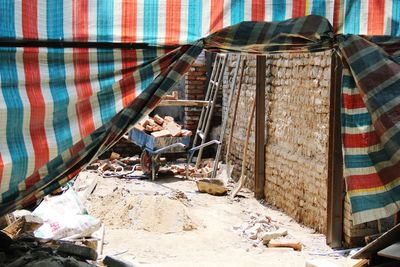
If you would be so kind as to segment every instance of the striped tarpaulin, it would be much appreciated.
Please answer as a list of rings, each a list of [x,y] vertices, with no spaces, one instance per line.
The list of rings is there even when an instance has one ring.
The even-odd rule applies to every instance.
[[[2,160],[0,166],[2,166],[0,208],[1,214],[23,207],[51,192],[74,177],[86,163],[111,147],[130,127],[154,108],[160,100],[163,94],[177,82],[188,69],[202,50],[202,42],[188,46],[183,46],[155,59],[158,49],[146,49],[142,54],[151,53],[152,57],[139,61],[141,65],[132,65],[123,70],[121,62],[118,69],[111,68],[108,72],[101,73],[97,72],[87,73],[87,77],[75,77],[84,73],[86,61],[68,63],[59,58],[53,63],[59,65],[53,69],[58,71],[58,76],[47,77],[52,71],[48,60],[39,60],[44,66],[39,70],[44,73],[40,80],[27,82],[27,75],[9,77],[24,70],[24,62],[22,56],[18,57],[14,49],[3,49],[2,54],[4,60],[0,61],[1,86],[2,90],[1,109],[2,127],[0,131]],[[78,90],[91,90],[87,95],[79,96]],[[116,51],[108,50],[109,55],[115,55]],[[32,99],[28,95],[28,90],[32,90]],[[83,69],[81,74],[73,69]],[[99,59],[90,62],[100,64]],[[29,51],[29,55],[35,55],[36,52]],[[33,89],[27,87],[34,83]],[[107,84],[103,89],[101,83]],[[139,51],[134,50],[137,57]],[[112,77],[114,82],[108,82]],[[63,51],[57,51],[62,55]],[[99,68],[91,65],[94,69]]]
[[[385,35],[400,36],[400,1],[393,0],[102,0],[71,0],[67,1],[57,0],[45,0],[41,1],[3,0],[0,4],[2,18],[0,22],[0,38],[78,41],[107,42],[131,42],[155,44],[185,44],[197,40],[225,27],[233,25],[243,21],[282,21],[287,19],[301,17],[313,14],[327,18],[334,27],[336,33],[372,35]]]
[[[218,51],[242,51],[248,53],[299,51],[317,51],[329,48],[335,42],[334,33],[400,36],[400,6],[397,1],[379,0],[360,1],[356,0],[179,0],[78,0],[64,1],[52,0],[36,1],[6,0],[0,2],[0,41],[59,41],[89,43],[147,43],[149,47],[142,49],[120,49],[17,47],[13,45],[0,48],[0,214],[26,206],[72,178],[90,160],[107,149],[136,121],[155,106],[161,95],[176,83],[203,47]],[[395,197],[398,179],[392,170],[398,168],[398,112],[391,99],[398,99],[399,92],[389,86],[399,71],[393,61],[366,38],[349,36],[338,39],[343,59],[348,62],[350,70],[366,108],[371,117],[349,116],[344,119],[359,119],[366,124],[362,127],[344,127],[344,131],[351,130],[359,140],[347,139],[350,135],[344,134],[346,173],[355,222],[378,219],[399,209]],[[357,206],[382,193],[385,201]],[[348,157],[358,163],[367,164],[366,153],[370,158],[371,166],[348,165]],[[361,173],[358,180],[351,177],[353,171]],[[343,112],[365,112],[346,108]],[[310,14],[321,15],[296,19]],[[246,20],[255,22],[236,24]],[[260,21],[274,21],[277,23],[264,23]],[[168,51],[164,45],[170,45]]]
[[[48,48],[0,48],[0,85],[1,89],[0,100],[0,149],[1,153],[0,170],[0,193],[1,213],[23,207],[50,192],[73,177],[85,164],[108,148],[145,114],[150,112],[162,95],[178,81],[203,48],[212,48],[226,37],[226,31],[221,31],[206,40],[202,40],[192,45],[179,47],[171,51],[160,48],[149,48],[141,50],[116,49]],[[279,23],[243,23],[231,30],[237,37],[231,45],[235,47],[241,43],[244,51],[259,53],[266,51],[277,52],[282,48],[275,42],[263,42],[267,39],[284,40],[291,44],[296,51],[314,51],[330,48],[331,26],[321,17],[310,16]],[[253,42],[241,33],[243,28],[251,29],[245,32],[259,37],[257,46],[249,46]],[[234,40],[227,38],[225,44]]]
[[[400,66],[396,60],[381,47],[377,46],[370,38],[364,38],[357,36],[342,36],[339,42],[340,50],[346,63],[343,74],[342,93],[343,98],[342,107],[342,125],[345,171],[347,191],[351,203],[353,220],[356,224],[390,216],[400,210],[400,75]],[[387,45],[400,44],[399,40],[375,40]]]

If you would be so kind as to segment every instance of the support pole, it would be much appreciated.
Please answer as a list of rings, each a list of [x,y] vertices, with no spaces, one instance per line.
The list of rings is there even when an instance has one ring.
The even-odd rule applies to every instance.
[[[343,171],[342,142],[341,135],[341,88],[342,64],[339,57],[335,51],[332,55],[331,68],[330,102],[329,127],[328,167],[327,218],[327,244],[333,248],[342,247],[343,219],[344,188]]]
[[[255,128],[255,187],[254,191],[256,199],[264,199],[265,173],[265,109],[265,93],[266,59],[265,55],[259,55],[256,59],[256,95],[255,93],[256,101]]]

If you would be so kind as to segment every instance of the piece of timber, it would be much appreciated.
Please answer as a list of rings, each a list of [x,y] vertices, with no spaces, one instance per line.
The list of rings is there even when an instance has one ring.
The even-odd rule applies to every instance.
[[[208,105],[209,101],[199,100],[162,100],[158,106],[190,106],[199,107],[203,107]]]
[[[343,162],[341,134],[341,90],[342,64],[336,50],[332,54],[331,67],[330,102],[329,121],[328,162],[328,179],[327,202],[327,230],[326,234],[327,240],[327,244],[334,248],[342,247],[343,227],[344,183],[342,169],[343,171]]]
[[[400,242],[397,242],[383,249],[377,253],[380,256],[389,258],[397,260],[400,260]]]
[[[254,193],[256,199],[264,199],[265,175],[265,147],[266,143],[265,126],[265,92],[266,70],[266,57],[260,55],[256,57],[256,93],[255,128],[255,164],[254,162],[255,174]]]
[[[374,255],[379,251],[387,247],[400,240],[400,224],[397,224],[397,225],[369,244],[364,247],[359,251],[352,256],[351,258],[356,259],[369,258],[373,255]]]

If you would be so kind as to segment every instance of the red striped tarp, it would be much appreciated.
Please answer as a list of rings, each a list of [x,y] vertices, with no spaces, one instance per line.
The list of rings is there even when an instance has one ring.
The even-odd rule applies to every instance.
[[[334,28],[335,33],[371,35],[383,35],[400,36],[400,2],[396,0],[250,0],[76,0],[65,1],[59,0],[29,1],[13,0],[5,0],[0,4],[2,19],[0,23],[0,38],[79,41],[128,43],[132,42],[164,45],[165,44],[185,44],[195,41],[223,28],[245,21],[279,21],[311,15],[317,15],[327,18]]]
[[[354,224],[356,224],[390,216],[400,210],[400,75],[400,66],[396,57],[390,51],[393,47],[397,47],[395,51],[399,51],[400,43],[399,39],[372,38],[355,36],[340,36],[339,41],[340,50],[346,64],[343,74],[342,95],[342,126],[346,185],[347,183],[347,193],[350,199]],[[378,46],[377,42],[383,46]]]
[[[338,42],[359,91],[349,96],[344,92],[344,122],[363,122],[370,129],[344,126],[344,139],[346,174],[355,223],[381,218],[398,210],[398,177],[387,171],[386,167],[397,169],[399,148],[397,139],[398,123],[397,109],[387,110],[393,103],[385,96],[386,88],[380,94],[365,93],[377,91],[370,87],[385,88],[387,83],[379,78],[375,83],[374,68],[386,71],[389,80],[396,79],[397,68],[388,55],[369,53],[377,47],[365,49],[360,39],[350,37],[335,39],[334,33],[400,36],[400,1],[289,0],[119,0],[109,1],[83,0],[61,1],[57,0],[37,1],[6,0],[0,3],[0,84],[0,214],[23,207],[53,190],[74,176],[86,163],[109,147],[143,115],[150,112],[160,98],[183,74],[203,47],[218,51],[240,51],[251,53],[298,51],[317,51],[332,48],[334,43]],[[62,47],[70,42],[91,43],[143,43],[151,45],[142,49],[126,49]],[[350,158],[359,164],[367,164],[366,154],[370,157],[371,166],[348,164],[347,159],[358,149],[363,151]],[[41,42],[41,47],[19,47],[20,41]],[[381,192],[388,193],[384,202],[372,200]],[[276,21],[277,23],[250,22],[237,24],[246,21]],[[356,203],[373,203],[359,208]],[[359,60],[365,55],[369,56],[366,62]],[[397,99],[398,91],[389,91]],[[379,150],[378,154],[371,153],[371,148]],[[364,107],[371,116],[368,121]],[[52,47],[42,47],[50,41]],[[301,17],[310,14],[323,16]],[[363,82],[366,76],[369,82]]]

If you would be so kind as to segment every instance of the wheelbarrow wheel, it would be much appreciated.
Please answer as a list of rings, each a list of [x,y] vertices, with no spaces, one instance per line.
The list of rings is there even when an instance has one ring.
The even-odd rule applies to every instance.
[[[153,181],[154,179],[154,178],[158,172],[159,168],[159,166],[156,161],[157,160],[154,160],[148,151],[144,149],[141,155],[140,162],[143,173],[148,176],[152,177]],[[153,172],[154,169],[154,174]]]

